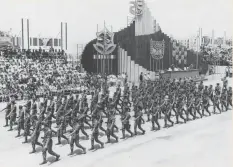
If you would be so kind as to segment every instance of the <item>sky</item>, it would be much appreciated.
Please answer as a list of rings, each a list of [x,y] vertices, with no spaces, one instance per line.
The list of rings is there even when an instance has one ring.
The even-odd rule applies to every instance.
[[[130,5],[129,4],[130,0],[49,0],[0,0],[0,30],[7,31],[11,29],[13,34],[19,35],[21,28],[21,18],[30,19],[30,34],[35,37],[39,35],[43,37],[57,37],[60,31],[60,22],[67,22],[68,26],[68,52],[72,54],[77,54],[77,44],[85,44],[96,37],[97,23],[99,30],[103,28],[105,22],[107,27],[112,27],[115,32],[127,26],[127,16],[130,16],[129,9]],[[225,30],[228,38],[232,37],[233,23],[233,0],[146,0],[147,5],[150,9],[151,13],[159,24],[163,32],[177,39],[184,39],[196,35],[199,27],[201,27],[203,31],[203,35],[211,35],[213,28],[215,31],[215,36],[222,38]]]

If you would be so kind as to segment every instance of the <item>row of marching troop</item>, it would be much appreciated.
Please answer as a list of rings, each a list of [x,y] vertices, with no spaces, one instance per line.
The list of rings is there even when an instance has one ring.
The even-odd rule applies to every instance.
[[[203,82],[197,83],[193,80],[183,79],[175,80],[162,78],[155,81],[143,81],[137,86],[133,84],[131,87],[126,81],[123,87],[119,85],[115,86],[114,89],[107,84],[107,80],[101,84],[91,83],[92,77],[87,77],[85,81],[88,84],[95,84],[95,89],[90,96],[87,90],[75,94],[65,95],[61,92],[57,97],[49,96],[44,96],[42,100],[34,96],[23,105],[18,105],[12,96],[11,100],[2,111],[5,111],[5,118],[6,122],[5,127],[9,127],[9,131],[17,130],[17,137],[24,136],[24,143],[30,143],[32,147],[31,153],[37,152],[36,145],[42,147],[42,164],[47,163],[47,152],[55,157],[57,162],[61,156],[53,151],[53,139],[57,138],[57,145],[61,144],[64,138],[69,145],[70,151],[69,155],[74,154],[74,145],[81,149],[83,154],[86,154],[87,150],[82,144],[83,140],[90,140],[90,147],[89,151],[96,150],[100,148],[104,148],[105,145],[119,142],[119,135],[122,140],[146,134],[145,124],[151,125],[151,131],[157,131],[162,128],[161,123],[165,122],[163,128],[169,128],[177,124],[184,124],[190,121],[217,114],[231,110],[232,104],[232,88],[228,86],[228,82],[226,78],[223,80],[223,84],[205,86]],[[105,144],[102,140],[105,135],[108,140]],[[80,131],[85,135],[81,136]],[[119,128],[122,132],[119,134]],[[44,135],[40,138],[41,133]],[[131,125],[133,125],[133,132],[131,126]],[[99,144],[95,146],[95,142]]]

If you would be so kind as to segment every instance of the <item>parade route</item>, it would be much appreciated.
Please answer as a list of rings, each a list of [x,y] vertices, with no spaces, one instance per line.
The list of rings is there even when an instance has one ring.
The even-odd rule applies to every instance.
[[[162,129],[156,132],[150,131],[151,127],[151,122],[144,123],[142,127],[146,130],[146,134],[124,140],[119,140],[119,143],[111,144],[106,144],[104,149],[100,149],[96,151],[87,151],[86,155],[75,155],[71,157],[66,155],[70,152],[69,146],[66,142],[62,142],[62,146],[53,146],[54,151],[61,155],[61,161],[53,163],[54,159],[48,155],[49,162],[43,166],[61,167],[66,166],[73,167],[77,166],[84,167],[115,167],[119,166],[150,167],[197,167],[201,166],[210,167],[232,167],[232,160],[232,110],[228,110],[228,112],[214,115],[193,121],[190,121],[185,124],[176,125],[168,129]],[[15,138],[17,132],[15,131],[7,132],[8,128],[3,128],[4,121],[4,113],[0,113],[0,131],[1,135],[0,140],[0,167],[13,167],[17,166],[30,167],[37,167],[42,160],[41,147],[37,148],[37,153],[32,155],[28,153],[31,151],[31,144],[22,144],[23,137]],[[90,140],[83,140],[81,132],[81,138],[80,142],[85,148],[90,148]],[[120,129],[121,126],[119,117],[117,117],[117,124]],[[102,136],[99,140],[106,142],[106,136]],[[214,84],[221,81],[218,79],[210,84]],[[55,136],[53,139],[54,144],[58,141]],[[163,120],[159,120],[162,127],[164,125]],[[121,137],[121,131],[118,131],[117,136]],[[75,148],[75,153],[79,154],[80,151]],[[91,131],[87,129],[87,133],[90,135]],[[210,80],[204,83],[209,84]],[[229,79],[229,84],[233,83]],[[1,110],[4,106],[0,106]],[[209,110],[213,110],[211,106]]]

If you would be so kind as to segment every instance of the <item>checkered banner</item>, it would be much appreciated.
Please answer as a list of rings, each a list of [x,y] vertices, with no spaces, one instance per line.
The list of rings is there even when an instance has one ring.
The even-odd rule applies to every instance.
[[[153,41],[151,38],[150,45],[150,53],[153,59],[159,60],[163,58],[164,54],[165,45],[165,41]]]
[[[177,64],[182,64],[182,62],[185,64],[187,64],[187,48],[183,47],[185,46],[181,46],[175,41],[173,41],[173,50],[172,54],[174,59],[179,63]]]

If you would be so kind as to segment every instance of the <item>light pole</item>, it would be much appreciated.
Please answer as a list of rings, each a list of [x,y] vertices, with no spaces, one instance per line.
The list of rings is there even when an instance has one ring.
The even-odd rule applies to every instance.
[[[200,28],[198,31],[197,40],[196,38],[197,42],[196,40],[197,46],[197,60],[195,61],[197,61],[196,65],[196,69],[198,69],[198,62],[199,58],[198,60],[199,54],[198,55],[199,49],[199,42],[200,32]]]

